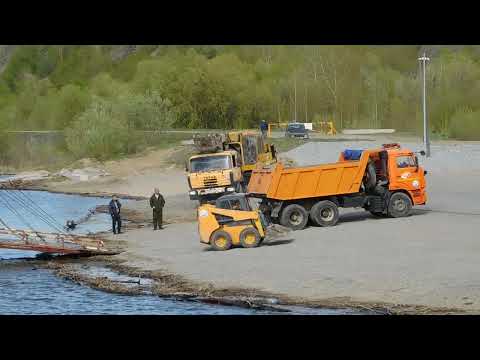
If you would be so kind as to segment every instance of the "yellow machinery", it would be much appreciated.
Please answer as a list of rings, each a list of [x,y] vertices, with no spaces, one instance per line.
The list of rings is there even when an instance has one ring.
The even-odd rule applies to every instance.
[[[276,162],[276,155],[273,145],[265,144],[260,134],[251,131],[228,132],[224,137],[220,134],[194,137],[194,143],[197,147],[198,154],[190,157],[186,170],[188,171],[189,195],[191,200],[198,200],[201,204],[215,199],[224,194],[233,192],[242,193],[247,186],[252,172],[258,162],[265,166]]]
[[[200,236],[200,242],[211,245],[213,249],[222,251],[227,250],[234,246],[240,246],[246,248],[250,248],[259,246],[265,238],[265,231],[266,225],[259,210],[252,210],[245,194],[232,194],[225,195],[217,199],[215,205],[209,204],[201,205],[198,209],[198,228]]]
[[[319,122],[314,125],[318,125],[320,129],[319,131],[323,133],[328,135],[332,135],[332,136],[337,134],[336,128],[334,126],[333,122]]]

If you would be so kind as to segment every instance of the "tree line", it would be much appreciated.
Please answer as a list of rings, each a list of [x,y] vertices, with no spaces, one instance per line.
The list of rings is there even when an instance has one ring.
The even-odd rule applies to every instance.
[[[172,128],[214,128],[219,129],[257,127],[261,119],[271,122],[288,122],[294,120],[305,122],[333,121],[338,129],[363,127],[386,128],[422,133],[421,78],[418,46],[144,46],[119,61],[111,57],[113,46],[18,46],[0,76],[0,127],[4,129],[41,130],[67,130],[69,150],[80,156],[136,151],[131,131]],[[427,71],[427,88],[430,125],[434,136],[470,140],[480,139],[479,106],[476,101],[480,94],[480,55],[476,46],[467,46],[455,51],[446,47],[433,56]]]

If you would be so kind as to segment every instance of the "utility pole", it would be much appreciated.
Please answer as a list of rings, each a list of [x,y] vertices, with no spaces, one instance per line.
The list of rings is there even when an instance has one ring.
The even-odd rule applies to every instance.
[[[427,56],[426,58],[426,54],[424,52],[423,57],[418,58],[418,60],[422,62],[423,74],[423,111],[424,133],[424,143],[426,155],[426,157],[430,157],[430,150],[429,133],[429,129],[427,120],[426,97],[426,62],[431,60]]]
[[[305,86],[305,122],[308,123],[308,88],[306,83]]]
[[[297,122],[297,90],[296,73],[295,71],[294,78],[294,112],[295,110],[294,117],[295,117],[294,121]]]

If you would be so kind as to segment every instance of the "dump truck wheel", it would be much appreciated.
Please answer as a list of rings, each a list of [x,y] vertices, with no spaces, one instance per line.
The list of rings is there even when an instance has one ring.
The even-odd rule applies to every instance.
[[[410,213],[412,207],[412,203],[408,195],[398,192],[393,194],[390,198],[388,208],[388,215],[395,218],[408,216]]]
[[[242,231],[239,236],[242,247],[246,248],[250,248],[259,246],[261,239],[260,235],[257,229],[253,228],[254,227],[250,227],[243,230]]]
[[[213,249],[219,251],[224,251],[230,249],[232,246],[232,240],[230,234],[225,231],[221,230],[217,230],[212,234],[211,238],[210,243]]]
[[[339,213],[337,205],[333,202],[328,200],[324,200],[318,202],[314,204],[310,212],[310,217],[314,224],[320,226],[326,227],[327,226],[334,226],[338,222],[339,218]]]
[[[286,227],[288,227],[294,230],[299,230],[304,229],[308,221],[308,213],[304,207],[300,205],[296,204],[290,204],[284,208],[280,217],[280,224]]]

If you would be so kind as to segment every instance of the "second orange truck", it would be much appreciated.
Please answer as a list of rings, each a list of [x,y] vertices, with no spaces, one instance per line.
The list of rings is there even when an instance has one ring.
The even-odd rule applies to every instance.
[[[253,171],[248,187],[249,196],[261,198],[260,210],[272,221],[296,230],[304,228],[310,219],[315,225],[326,226],[336,225],[339,218],[339,207],[356,207],[363,208],[376,216],[404,217],[410,214],[412,206],[425,204],[427,200],[425,176],[426,172],[419,164],[416,154],[410,150],[401,148],[398,144],[387,144],[378,149],[358,150],[345,150],[340,155],[339,161],[335,163],[301,167],[284,168],[281,163],[270,169],[257,168]]]

